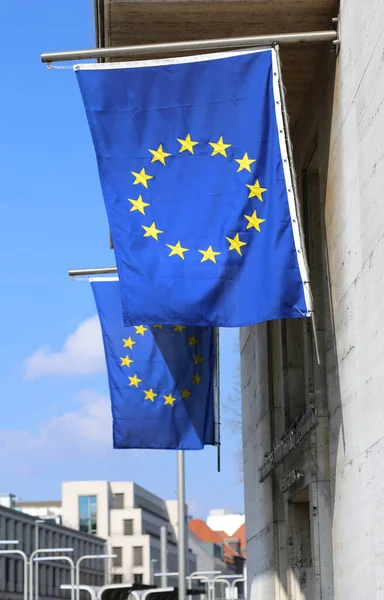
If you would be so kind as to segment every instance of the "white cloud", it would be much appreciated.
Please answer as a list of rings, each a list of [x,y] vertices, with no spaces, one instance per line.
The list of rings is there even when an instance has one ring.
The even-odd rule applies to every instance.
[[[209,513],[211,507],[206,505],[193,498],[188,498],[187,502],[188,506],[188,515],[192,518],[197,519],[201,519],[205,520]]]
[[[66,439],[66,446],[70,442],[72,446],[78,449],[88,450],[91,446],[93,452],[96,447],[102,452],[112,446],[111,413],[109,397],[102,393],[94,391],[86,391],[78,393],[75,397],[75,401],[79,404],[79,409],[65,413],[60,416],[54,417],[42,424],[39,435],[41,445],[48,447],[54,442],[56,446],[58,439]]]
[[[6,460],[0,462],[0,471],[5,472],[17,472],[28,474],[35,470],[37,466],[61,459],[78,459],[82,456],[102,456],[112,449],[112,424],[110,404],[110,399],[105,395],[96,391],[83,391],[74,398],[78,406],[73,410],[46,420],[42,422],[37,431],[33,433],[23,429],[12,429],[0,430],[2,453]]]
[[[25,363],[25,377],[30,380],[47,375],[85,375],[98,373],[105,370],[105,362],[100,325],[98,317],[96,316],[88,319],[81,323],[74,332],[68,336],[64,343],[62,350],[58,352],[53,351],[48,345],[40,348],[29,357],[27,359]]]

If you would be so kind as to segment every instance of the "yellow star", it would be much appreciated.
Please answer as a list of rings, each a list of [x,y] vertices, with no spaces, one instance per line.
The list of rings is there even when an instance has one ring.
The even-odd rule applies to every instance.
[[[174,331],[177,332],[178,332],[182,333],[184,328],[185,328],[185,326],[179,325],[175,325],[174,327]]]
[[[171,154],[164,152],[161,144],[160,144],[157,150],[153,150],[149,149],[149,151],[153,156],[152,160],[151,161],[152,163],[158,161],[159,161],[164,165],[166,165],[165,160],[165,158],[171,155]]]
[[[134,326],[136,330],[135,334],[141,334],[143,337],[146,330],[147,332],[147,328],[146,328],[142,325],[138,326]]]
[[[220,137],[219,141],[217,143],[209,142],[209,146],[210,145],[213,147],[212,156],[219,154],[224,155],[222,156],[227,157],[226,151],[226,147],[227,148],[231,146],[231,144],[225,144],[223,141],[223,137]]]
[[[203,358],[200,354],[198,354],[194,356],[194,363],[196,364],[200,364],[202,363],[204,359]]]
[[[161,324],[156,324],[153,326],[154,328],[163,329],[163,325]]]
[[[184,260],[185,259],[184,254],[187,250],[188,252],[190,250],[182,247],[179,240],[176,245],[172,245],[168,244],[165,245],[171,249],[171,250],[170,254],[168,256],[178,255],[179,256]]]
[[[230,244],[229,250],[236,250],[240,256],[242,256],[241,247],[248,244],[246,242],[242,242],[239,238],[238,232],[232,240],[230,237],[226,237],[226,240],[231,243]]]
[[[140,194],[137,200],[132,199],[128,199],[132,204],[133,205],[131,209],[130,208],[130,212],[138,210],[140,212],[145,215],[145,213],[144,208],[151,205],[149,203],[143,202],[142,197]]]
[[[188,399],[191,394],[191,392],[186,388],[181,391],[181,397],[187,399]]]
[[[157,242],[158,240],[158,234],[163,233],[163,231],[156,228],[155,222],[153,222],[150,227],[147,227],[142,225],[142,227],[145,231],[145,233],[142,237],[153,237]]]
[[[170,395],[166,396],[166,395],[163,396],[165,400],[164,406],[165,405],[169,404],[170,405],[173,407],[173,405],[176,400],[177,399],[173,397],[171,393]]]
[[[250,165],[255,162],[256,162],[256,159],[249,159],[248,155],[249,154],[245,153],[242,159],[235,159],[236,162],[238,162],[239,166],[237,173],[245,169],[251,172],[251,170]]]
[[[197,384],[198,386],[202,380],[202,378],[198,375],[200,374],[196,373],[197,374],[192,377],[193,384]]]
[[[132,350],[134,344],[136,344],[136,342],[131,339],[133,338],[129,337],[128,339],[124,339],[123,337],[122,341],[124,342],[124,347],[128,347]]]
[[[198,250],[199,252],[203,254],[203,259],[202,257],[201,262],[205,262],[206,260],[210,260],[215,263],[216,263],[216,259],[215,256],[221,254],[221,252],[217,252],[213,251],[211,244],[208,249],[204,251],[205,250]]]
[[[148,184],[147,182],[148,180],[153,178],[153,176],[147,175],[144,168],[139,172],[141,173],[134,172],[130,172],[135,176],[135,180],[133,183],[134,185],[138,184],[142,184],[144,187],[148,188]]]
[[[136,374],[132,377],[128,377],[128,378],[130,381],[129,386],[136,386],[134,387],[138,388],[138,385],[142,380],[138,378]]]
[[[181,145],[181,147],[179,151],[180,153],[186,150],[187,150],[193,154],[194,154],[194,150],[193,147],[198,144],[198,142],[192,141],[189,133],[184,140],[182,139],[177,138],[177,140]]]
[[[130,367],[130,364],[135,361],[131,360],[127,354],[127,356],[123,358],[121,356],[120,359],[122,361],[120,367],[125,366]]]
[[[246,229],[252,228],[253,227],[258,231],[260,232],[260,224],[266,220],[262,219],[258,219],[257,215],[255,210],[251,216],[245,215],[244,216],[248,221],[248,223]]]
[[[263,201],[262,194],[263,193],[268,190],[266,189],[268,188],[262,188],[259,183],[259,180],[256,180],[256,182],[254,185],[250,185],[246,184],[246,185],[250,190],[250,192],[248,198],[254,197],[255,196],[261,201]]]
[[[193,346],[197,344],[198,340],[195,336],[191,336],[190,338],[189,336],[189,345],[192,345]]]
[[[154,402],[154,398],[159,394],[154,393],[152,387],[150,390],[146,391],[144,389],[145,396],[144,400],[148,400],[148,399]]]

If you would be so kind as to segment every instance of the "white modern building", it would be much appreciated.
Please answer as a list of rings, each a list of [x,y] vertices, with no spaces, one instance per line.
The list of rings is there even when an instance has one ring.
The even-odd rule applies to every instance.
[[[17,498],[14,494],[10,493],[0,493],[0,506],[3,506],[9,508],[15,508],[15,505],[18,499]]]
[[[178,572],[177,547],[177,520],[176,501],[165,501],[131,482],[86,481],[84,482],[65,482],[62,486],[62,516],[63,524],[108,539],[110,552],[117,555],[111,566],[111,578],[113,583],[142,583],[148,585],[152,583],[160,585],[161,580],[154,577],[156,572]],[[192,552],[189,552],[189,569],[194,572],[196,565],[196,559]],[[177,586],[177,578],[168,577],[168,584]],[[163,535],[163,544],[160,542]]]
[[[82,555],[96,555],[105,554],[106,548],[106,541],[98,536],[92,535],[50,522],[44,522],[20,511],[0,505],[0,540],[17,540],[19,544],[11,546],[2,545],[0,549],[15,549],[23,551],[29,557],[36,548],[72,548],[73,552],[66,554],[76,561]],[[70,583],[70,568],[68,562],[62,561],[39,562],[38,572],[40,600],[55,600],[59,598],[69,598],[69,593],[60,589],[61,585]],[[20,556],[9,554],[0,557],[0,600],[23,600],[23,561]],[[103,560],[95,559],[81,562],[80,582],[85,585],[100,587],[105,584],[105,565]],[[3,494],[2,498],[17,498],[11,494]]]
[[[12,507],[21,511],[35,517],[40,520],[52,521],[60,524],[61,522],[62,509],[60,500],[46,501],[27,501],[15,500]]]
[[[241,514],[233,513],[232,511],[224,509],[212,509],[209,514],[207,518],[207,525],[214,531],[221,531],[226,533],[230,538],[245,522],[245,515]]]

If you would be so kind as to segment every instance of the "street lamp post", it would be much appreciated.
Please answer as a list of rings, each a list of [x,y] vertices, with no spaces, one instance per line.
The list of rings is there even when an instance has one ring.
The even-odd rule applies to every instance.
[[[75,600],[75,577],[74,579],[75,565],[73,559],[67,556],[46,556],[42,557],[36,557],[32,560],[37,564],[38,562],[51,561],[67,561],[70,565],[70,572],[71,600]]]
[[[45,522],[41,519],[36,519],[35,522],[35,550],[38,550],[39,546],[39,524],[43,523]],[[38,600],[39,596],[39,573],[38,566],[39,565],[35,564],[35,600]]]
[[[107,558],[104,563],[104,585],[107,585],[109,582],[109,561]],[[105,543],[104,549],[105,555],[106,555],[110,554],[109,545],[109,541],[108,539]]]
[[[83,560],[90,559],[105,559],[116,558],[116,554],[101,554],[99,555],[84,555],[78,558],[75,568],[75,576],[76,596],[76,600],[80,600],[80,588],[79,590],[80,582],[80,565]]]
[[[37,549],[32,552],[30,556],[29,569],[29,600],[33,600],[33,567],[35,556],[40,553],[46,553],[69,552],[73,552],[73,548],[45,548],[41,549]]]
[[[28,600],[28,560],[27,556],[23,551],[15,549],[8,549],[6,550],[0,550],[0,555],[18,555],[22,557],[24,562],[24,579],[23,586],[24,596],[24,600]],[[16,541],[1,541],[0,544],[8,544],[10,543],[15,544],[19,543]]]
[[[195,571],[187,578],[188,582],[188,589],[192,589],[192,580],[202,581],[206,584],[207,588],[207,594],[208,600],[211,600],[211,596],[213,598],[211,586],[213,579],[207,576],[211,576],[220,575],[222,571],[214,570],[212,571]]]
[[[232,580],[231,584],[232,590],[232,600],[236,600],[236,595],[235,588],[236,588],[238,583],[243,583],[244,585],[246,581],[244,577],[239,577],[237,578]],[[245,598],[245,593],[243,594]],[[243,591],[245,592],[245,590]]]
[[[150,562],[150,585],[154,585],[154,564],[158,562],[157,559],[151,559]]]
[[[186,579],[188,583],[188,589],[191,589],[192,580],[202,581],[207,584],[207,590],[208,600],[212,599],[211,598],[211,589],[210,584],[215,580],[207,576],[210,575],[221,574],[221,571],[215,570],[213,571],[196,571],[187,576]],[[180,572],[161,572],[157,573],[154,573],[154,577],[162,577],[164,576],[169,577],[178,576]]]
[[[230,575],[229,576],[221,575],[223,576],[218,576],[213,579],[212,584],[212,596],[213,600],[215,600],[215,584],[217,583],[226,585],[228,590],[229,590],[229,597],[231,600],[232,594],[232,588],[231,584],[228,580],[228,578],[232,578],[234,576]]]

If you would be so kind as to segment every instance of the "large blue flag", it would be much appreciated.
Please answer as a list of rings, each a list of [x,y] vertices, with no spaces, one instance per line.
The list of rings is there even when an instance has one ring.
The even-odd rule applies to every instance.
[[[277,64],[274,50],[133,63],[95,64],[75,67],[96,151],[102,188],[109,219],[120,282],[125,324],[181,323],[188,325],[242,326],[273,319],[307,316],[310,308],[307,286],[308,280],[301,246],[282,117]]]
[[[215,368],[214,330],[210,327],[165,326],[161,325],[124,327],[122,318],[119,281],[92,281],[92,287],[101,324],[108,374],[113,416],[113,448],[139,448],[196,450],[215,443],[213,379]]]

